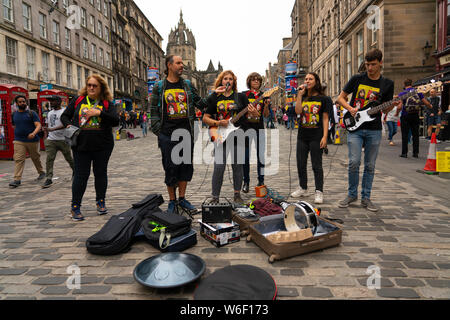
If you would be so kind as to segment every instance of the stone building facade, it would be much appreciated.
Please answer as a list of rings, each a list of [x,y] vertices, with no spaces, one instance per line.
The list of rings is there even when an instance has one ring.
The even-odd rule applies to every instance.
[[[199,93],[202,97],[206,97],[213,87],[215,80],[219,74],[224,70],[219,61],[218,68],[216,69],[211,60],[207,69],[203,71],[197,70],[196,55],[196,43],[195,38],[191,30],[185,24],[182,11],[180,11],[180,18],[177,26],[170,31],[166,52],[167,56],[172,54],[177,55],[182,57],[185,65],[184,77],[192,81],[192,83],[197,89]]]
[[[109,2],[102,0],[65,0],[59,1],[54,4],[50,1],[28,0],[19,1],[11,0],[3,0],[0,18],[0,46],[5,54],[0,55],[0,83],[9,83],[21,86],[30,91],[30,103],[32,108],[36,108],[37,93],[40,89],[40,85],[51,84],[53,88],[64,91],[71,97],[76,96],[79,89],[84,87],[86,76],[93,73],[101,74],[112,88],[113,81],[112,60],[110,41],[110,11]]]

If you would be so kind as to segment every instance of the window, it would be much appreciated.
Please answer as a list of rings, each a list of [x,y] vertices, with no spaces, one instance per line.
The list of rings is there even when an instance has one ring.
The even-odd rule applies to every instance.
[[[77,87],[80,91],[82,84],[82,68],[81,66],[77,66]]]
[[[104,32],[105,38],[105,42],[109,43],[109,28],[105,26],[105,30]]]
[[[17,41],[13,39],[6,37],[6,47],[7,67],[7,72],[11,74],[17,74]]]
[[[111,60],[110,53],[106,53],[106,66],[107,68],[111,68]]]
[[[97,51],[96,46],[95,44],[91,44],[91,58],[93,62],[97,62]]]
[[[42,54],[42,81],[47,82],[49,81],[49,53],[43,51]]]
[[[89,58],[88,45],[88,41],[87,39],[83,39],[83,46],[82,44],[83,50],[83,58],[87,59]]]
[[[346,45],[346,64],[347,80],[351,80],[350,79],[352,75],[352,45],[351,41],[348,41]]]
[[[99,19],[97,27],[98,35],[101,38],[103,38],[103,26],[101,21]]]
[[[34,47],[27,46],[27,78],[32,80],[36,80],[35,73],[35,53],[36,51]]]
[[[3,18],[8,21],[10,22],[14,22],[12,0],[3,0]]]
[[[331,59],[328,63],[327,69],[328,77],[327,83],[328,87],[327,92],[328,95],[331,95],[333,91],[332,71],[332,64]]]
[[[101,5],[101,0],[97,0],[97,10],[101,12],[101,8],[102,10]]]
[[[100,48],[99,51],[99,64],[103,66],[104,66],[104,52],[103,48]]]
[[[357,58],[358,68],[364,61],[364,45],[363,32],[361,29],[361,31],[357,33],[357,44],[358,42],[357,51]]]
[[[104,16],[107,17],[108,17],[108,5],[106,1],[105,0],[103,4],[103,8]]]
[[[28,31],[31,31],[32,29],[31,16],[31,6],[30,6],[27,4],[23,3],[22,5],[23,11],[23,19],[24,29]]]
[[[81,24],[84,28],[85,27],[87,26],[87,22],[86,9],[82,8],[81,9]]]
[[[66,13],[67,14],[68,14],[69,0],[63,0],[62,3],[63,9],[65,9]]]
[[[93,15],[90,15],[90,31],[95,34],[95,19]]]
[[[94,5],[94,0],[89,0],[89,2],[93,7]]]
[[[66,77],[67,87],[70,88],[72,87],[72,63],[68,61],[66,63]]]
[[[118,28],[118,33],[121,38],[123,38],[123,29],[121,25],[119,23]]]
[[[335,94],[339,94],[339,89],[340,91],[339,84],[339,77],[340,71],[339,69],[340,65],[339,61],[339,57],[337,54],[334,59],[335,59],[335,67],[334,80],[335,84],[334,86],[335,90]]]
[[[89,76],[89,74],[90,72],[88,68],[85,68],[85,81]]]
[[[75,47],[76,55],[79,56],[81,55],[80,48],[80,37],[78,33],[76,33],[75,36]]]
[[[39,21],[40,37],[46,39],[47,37],[47,28],[46,15],[39,13]]]
[[[59,23],[55,21],[54,20],[52,24],[53,40],[54,44],[59,45],[60,45],[60,38]]]
[[[70,29],[66,28],[65,29],[65,45],[66,49],[71,50],[71,33]]]
[[[116,21],[113,17],[112,22],[112,31],[115,32],[116,32]]]
[[[58,57],[55,56],[55,80],[57,85],[59,85],[61,84],[62,76],[62,59]]]

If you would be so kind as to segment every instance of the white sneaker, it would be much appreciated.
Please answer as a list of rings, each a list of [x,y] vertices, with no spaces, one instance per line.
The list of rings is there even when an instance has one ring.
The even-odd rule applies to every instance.
[[[323,202],[323,192],[316,190],[315,195],[315,199],[314,203],[317,204],[322,204]]]
[[[307,189],[298,188],[297,190],[291,193],[291,197],[296,198],[298,198],[302,196],[306,196],[307,194]]]

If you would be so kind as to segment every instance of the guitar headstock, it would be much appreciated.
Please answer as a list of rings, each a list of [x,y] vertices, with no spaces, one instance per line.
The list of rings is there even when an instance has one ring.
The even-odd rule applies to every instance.
[[[272,95],[281,88],[277,86],[275,87],[270,89],[264,92],[262,96],[264,98],[270,97]]]
[[[420,86],[416,88],[416,91],[422,93],[426,93],[433,89],[438,88],[444,85],[443,84],[441,81],[437,81],[439,82],[429,83],[425,85]]]

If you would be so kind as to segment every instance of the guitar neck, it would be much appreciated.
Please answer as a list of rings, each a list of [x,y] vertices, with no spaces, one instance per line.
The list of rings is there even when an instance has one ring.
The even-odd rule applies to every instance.
[[[415,91],[411,91],[400,97],[395,98],[370,109],[368,112],[369,115],[373,115],[390,107],[394,102],[408,98],[417,94],[417,92]]]

